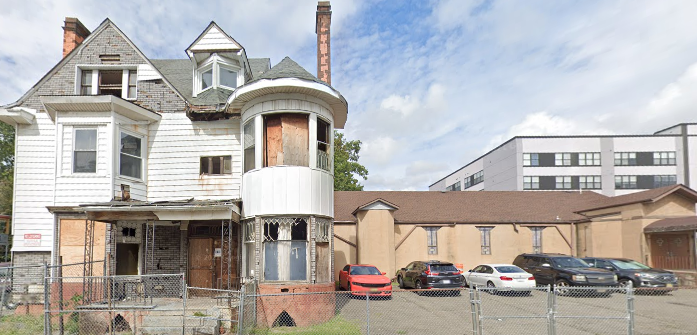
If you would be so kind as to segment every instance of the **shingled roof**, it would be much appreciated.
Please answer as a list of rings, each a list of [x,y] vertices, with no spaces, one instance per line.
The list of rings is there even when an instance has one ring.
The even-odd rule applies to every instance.
[[[269,80],[284,78],[296,78],[320,83],[326,85],[326,84],[310,73],[290,58],[286,56],[283,60],[254,80],[250,82],[266,79],[271,79]]]
[[[633,204],[647,202],[655,202],[671,194],[676,193],[695,200],[697,201],[697,192],[681,184],[675,184],[677,185],[672,185],[648,190],[609,198],[591,205],[584,209],[577,211],[579,213],[608,208]]]
[[[659,232],[676,231],[680,231],[697,230],[697,216],[692,216],[688,217],[674,218],[669,218],[656,221],[650,224],[644,228],[644,232]]]
[[[356,209],[372,202],[377,199],[383,199],[399,208],[394,211],[395,222],[408,223],[551,223],[584,221],[586,217],[575,212],[610,198],[594,192],[581,192],[540,191],[533,192],[511,191],[460,192],[406,191],[359,191],[355,192],[337,191],[334,195],[334,213],[336,222],[356,222],[356,217],[352,214]]]

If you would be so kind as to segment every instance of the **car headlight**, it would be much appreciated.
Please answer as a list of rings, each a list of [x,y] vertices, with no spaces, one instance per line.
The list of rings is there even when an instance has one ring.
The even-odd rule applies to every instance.
[[[635,273],[635,277],[636,276],[643,278],[653,278],[654,276],[653,274],[647,273]]]
[[[613,275],[613,279],[614,281],[618,281],[618,276],[617,275]]]
[[[586,276],[584,275],[572,275],[572,280],[575,281],[586,281]]]

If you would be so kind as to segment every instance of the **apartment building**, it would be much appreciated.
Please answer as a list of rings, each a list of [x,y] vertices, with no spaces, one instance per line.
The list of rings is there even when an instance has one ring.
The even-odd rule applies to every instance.
[[[676,184],[692,186],[691,181],[697,180],[697,123],[681,123],[659,131],[651,135],[568,136],[519,136],[511,139],[480,157],[429,186],[429,191],[466,191],[495,190],[500,191],[529,190],[591,190],[609,196],[621,195]]]

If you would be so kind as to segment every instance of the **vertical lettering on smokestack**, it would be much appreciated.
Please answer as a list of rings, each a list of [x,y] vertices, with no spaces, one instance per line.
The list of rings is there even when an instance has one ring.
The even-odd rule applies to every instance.
[[[84,40],[91,32],[76,18],[66,17],[64,22],[63,55],[64,58],[67,55],[84,41]]]
[[[317,77],[331,86],[331,59],[330,36],[331,14],[331,7],[329,1],[319,1],[317,6],[316,21],[317,47]]]

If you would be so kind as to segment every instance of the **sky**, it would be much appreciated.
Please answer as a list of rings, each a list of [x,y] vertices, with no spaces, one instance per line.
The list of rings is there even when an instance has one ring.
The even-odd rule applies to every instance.
[[[366,190],[428,190],[428,186],[514,136],[527,135],[649,134],[677,123],[697,122],[697,79],[697,1],[530,0],[522,1],[471,0],[411,1],[371,0],[332,0],[332,86],[342,93],[349,103],[348,121],[343,132],[348,139],[362,141],[359,162],[369,170],[368,180],[361,181]],[[315,0],[200,1],[138,1],[44,0],[18,1],[7,2],[0,13],[0,106],[14,102],[58,62],[62,54],[62,26],[65,17],[76,17],[92,31],[108,16],[150,59],[186,58],[185,50],[212,20],[244,46],[249,57],[270,57],[273,66],[288,55],[314,75],[316,71]]]

